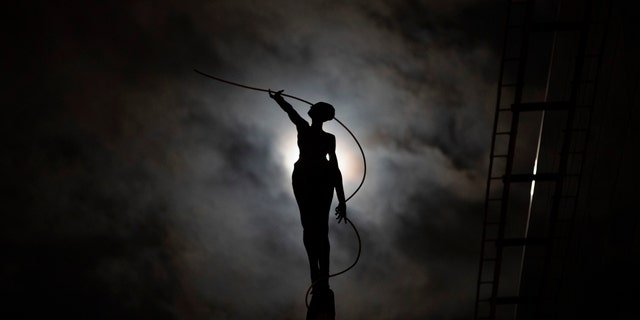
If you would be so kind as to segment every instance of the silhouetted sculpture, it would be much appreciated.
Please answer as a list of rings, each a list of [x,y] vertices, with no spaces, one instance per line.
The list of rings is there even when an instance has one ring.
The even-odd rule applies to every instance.
[[[322,123],[333,119],[335,112],[334,108],[328,103],[320,102],[312,105],[308,113],[312,120],[311,125],[297,113],[293,107],[281,96],[282,90],[275,92],[269,90],[269,94],[288,115],[291,121],[295,124],[297,131],[297,142],[299,150],[299,158],[295,164],[292,179],[294,194],[299,208],[303,232],[303,240],[309,260],[311,280],[314,284],[313,291],[314,297],[319,294],[323,295],[323,301],[327,297],[331,297],[331,306],[333,302],[333,294],[329,289],[329,258],[330,248],[328,236],[328,217],[335,188],[339,203],[336,209],[337,222],[346,221],[346,204],[341,176],[335,152],[336,144],[335,136],[322,130]]]

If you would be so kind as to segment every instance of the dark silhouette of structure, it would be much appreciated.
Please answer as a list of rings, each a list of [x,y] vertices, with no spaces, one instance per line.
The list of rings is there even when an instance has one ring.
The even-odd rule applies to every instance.
[[[335,153],[336,143],[335,136],[322,130],[322,124],[334,118],[335,110],[329,103],[320,102],[312,105],[308,113],[312,120],[311,125],[295,111],[293,107],[281,97],[282,90],[275,92],[269,90],[269,94],[287,114],[297,129],[297,142],[300,153],[292,175],[292,183],[295,197],[299,208],[301,221],[303,228],[303,240],[309,261],[311,281],[313,286],[313,296],[307,315],[307,319],[326,318],[334,318],[335,312],[333,293],[329,288],[329,272],[330,246],[328,236],[328,217],[335,188],[339,203],[336,209],[337,222],[346,221],[346,203],[342,181],[342,177]]]
[[[498,86],[495,118],[485,199],[485,212],[477,286],[474,319],[622,319],[637,318],[637,309],[632,306],[638,298],[640,255],[640,220],[632,208],[637,206],[637,175],[638,144],[631,143],[633,123],[637,123],[638,79],[638,9],[632,2],[596,0],[509,0]]]

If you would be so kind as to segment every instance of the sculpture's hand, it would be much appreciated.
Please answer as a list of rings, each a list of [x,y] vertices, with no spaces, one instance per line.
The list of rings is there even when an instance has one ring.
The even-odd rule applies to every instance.
[[[269,96],[273,99],[277,101],[278,100],[283,99],[281,95],[284,90],[280,90],[276,92],[275,92],[270,89],[268,89]]]
[[[336,219],[338,222],[339,223],[343,221],[344,220],[345,224],[347,221],[347,216],[346,218],[347,213],[346,208],[346,203],[342,202],[340,202],[336,208],[335,211]]]

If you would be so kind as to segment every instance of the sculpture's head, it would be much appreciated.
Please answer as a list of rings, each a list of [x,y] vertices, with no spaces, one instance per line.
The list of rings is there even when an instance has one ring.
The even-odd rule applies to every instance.
[[[313,105],[312,105],[308,113],[309,116],[314,120],[323,122],[328,121],[333,119],[335,115],[335,111],[334,107],[330,104],[323,102],[319,102]]]

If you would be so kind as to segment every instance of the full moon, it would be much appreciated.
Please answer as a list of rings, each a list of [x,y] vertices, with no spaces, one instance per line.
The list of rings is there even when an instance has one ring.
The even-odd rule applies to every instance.
[[[363,170],[361,162],[359,160],[357,150],[352,150],[344,145],[347,143],[341,141],[336,141],[336,155],[345,186],[355,183],[361,175]],[[297,138],[295,130],[284,135],[280,144],[281,146],[280,153],[284,161],[283,165],[290,170],[286,171],[290,174],[293,170],[295,162],[298,160],[299,154],[299,150],[297,144]],[[348,194],[348,189],[344,191]]]

